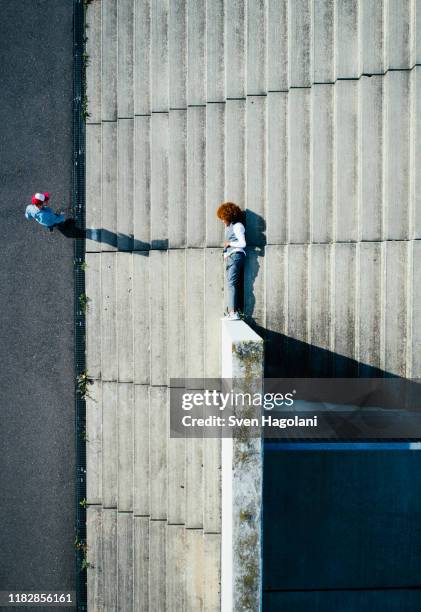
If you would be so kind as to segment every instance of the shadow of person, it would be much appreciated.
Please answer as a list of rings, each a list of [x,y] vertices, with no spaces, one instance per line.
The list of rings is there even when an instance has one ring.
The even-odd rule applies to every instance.
[[[150,250],[151,246],[150,244],[120,232],[116,233],[104,228],[93,228],[81,229],[74,219],[68,219],[64,222],[54,227],[66,238],[77,239],[84,239],[89,240],[114,247],[117,251],[134,252],[146,252]],[[167,245],[162,244],[159,248],[166,248]]]
[[[80,228],[78,228],[74,219],[69,219],[55,226],[58,231],[67,238],[78,239],[76,238],[84,239],[86,235],[86,231]]]
[[[246,230],[247,251],[244,270],[243,295],[242,297],[243,309],[247,322],[253,323],[255,318],[259,318],[259,313],[255,312],[256,303],[255,296],[254,285],[260,269],[260,260],[265,254],[266,237],[265,233],[266,227],[266,222],[260,215],[250,210],[246,210],[244,222]]]

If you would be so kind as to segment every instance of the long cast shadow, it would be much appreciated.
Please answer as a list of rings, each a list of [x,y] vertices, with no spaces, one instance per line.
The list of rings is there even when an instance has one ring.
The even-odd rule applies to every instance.
[[[147,253],[151,248],[151,244],[137,239],[132,236],[120,233],[116,233],[104,228],[93,228],[83,229],[79,228],[73,219],[68,219],[63,223],[55,227],[61,234],[67,238],[76,239],[88,239],[103,244],[107,244],[119,251],[130,252],[134,251]],[[155,240],[152,248],[165,250],[168,246],[168,240]]]

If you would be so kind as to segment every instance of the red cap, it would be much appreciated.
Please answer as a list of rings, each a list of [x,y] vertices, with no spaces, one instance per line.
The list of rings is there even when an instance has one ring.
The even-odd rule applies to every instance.
[[[47,192],[38,192],[40,193],[35,193],[32,197],[32,203],[36,205],[38,204],[42,204],[49,199],[49,193]]]

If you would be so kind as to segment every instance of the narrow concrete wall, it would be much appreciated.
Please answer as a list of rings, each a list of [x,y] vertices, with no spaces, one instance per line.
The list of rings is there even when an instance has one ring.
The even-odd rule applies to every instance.
[[[221,608],[222,612],[246,609],[261,610],[262,563],[261,554],[262,543],[261,536],[263,462],[261,438],[250,437],[250,432],[245,430],[242,436],[222,439],[222,495]],[[229,386],[228,392],[253,394],[263,392],[263,340],[243,322],[234,322],[222,321],[222,376]]]

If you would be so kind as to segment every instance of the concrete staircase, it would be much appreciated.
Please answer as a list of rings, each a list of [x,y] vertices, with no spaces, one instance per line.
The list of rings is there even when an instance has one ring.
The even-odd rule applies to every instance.
[[[259,326],[390,372],[415,377],[421,375],[420,272],[413,264],[421,255],[420,147],[421,59],[420,8],[413,2],[306,0],[190,0],[93,0],[87,7],[87,71],[89,114],[86,127],[87,203],[86,292],[90,300],[87,315],[87,358],[89,375],[95,380],[87,407],[89,610],[139,611],[220,610],[220,447],[218,441],[169,439],[168,426],[168,389],[171,378],[220,375],[220,321],[223,305],[222,225],[215,217],[216,206],[226,198],[246,207],[249,251],[246,270],[245,309]]]

